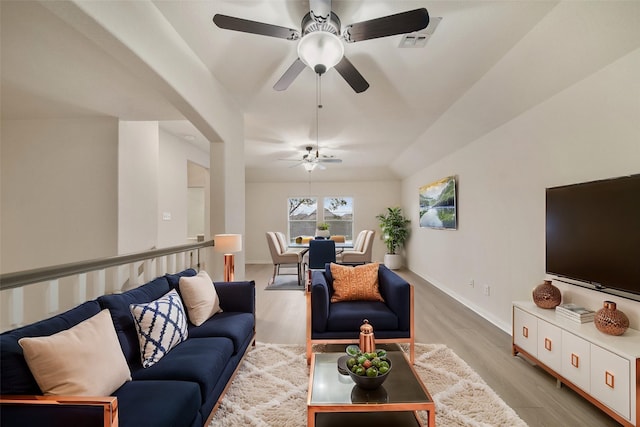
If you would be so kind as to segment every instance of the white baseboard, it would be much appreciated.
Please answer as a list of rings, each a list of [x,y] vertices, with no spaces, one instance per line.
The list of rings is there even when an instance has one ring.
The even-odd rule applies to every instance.
[[[453,291],[448,287],[441,283],[427,276],[424,276],[414,272],[416,274],[428,282],[468,308],[511,336],[512,334],[512,328],[511,323],[506,323],[494,315]]]

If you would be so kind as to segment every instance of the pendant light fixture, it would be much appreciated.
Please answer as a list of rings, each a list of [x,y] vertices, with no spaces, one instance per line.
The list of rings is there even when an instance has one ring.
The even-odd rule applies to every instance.
[[[334,34],[324,31],[317,31],[305,35],[300,41],[297,48],[299,58],[319,75],[338,64],[344,55],[344,47],[342,41]]]

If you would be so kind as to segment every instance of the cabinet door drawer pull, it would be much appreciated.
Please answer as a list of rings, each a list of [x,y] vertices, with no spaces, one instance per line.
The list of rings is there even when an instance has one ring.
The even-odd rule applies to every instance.
[[[572,353],[571,356],[571,362],[572,366],[576,367],[577,369],[579,366],[579,356],[574,353]]]
[[[615,378],[613,374],[607,371],[605,371],[605,381],[606,385],[613,389],[614,387],[615,389],[614,382]]]
[[[552,342],[549,338],[545,338],[544,345],[546,350],[551,351],[552,349]]]
[[[522,331],[522,335],[526,338],[528,338],[528,328],[525,326],[523,326]]]

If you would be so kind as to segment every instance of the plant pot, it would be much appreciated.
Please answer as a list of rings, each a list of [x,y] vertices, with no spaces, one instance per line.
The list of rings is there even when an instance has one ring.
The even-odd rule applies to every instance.
[[[330,231],[328,230],[323,230],[317,229],[316,232],[316,236],[327,238],[331,237],[330,236]]]
[[[403,263],[402,256],[398,254],[385,254],[384,259],[384,265],[388,268],[392,270],[396,270],[401,268]]]

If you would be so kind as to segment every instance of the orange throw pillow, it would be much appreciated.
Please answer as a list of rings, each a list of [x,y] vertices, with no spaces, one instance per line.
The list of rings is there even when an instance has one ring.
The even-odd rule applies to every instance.
[[[374,263],[366,264],[353,267],[339,265],[331,262],[330,268],[333,279],[333,283],[334,293],[331,298],[332,303],[344,301],[384,301],[379,291],[378,276],[378,271],[379,263]]]

